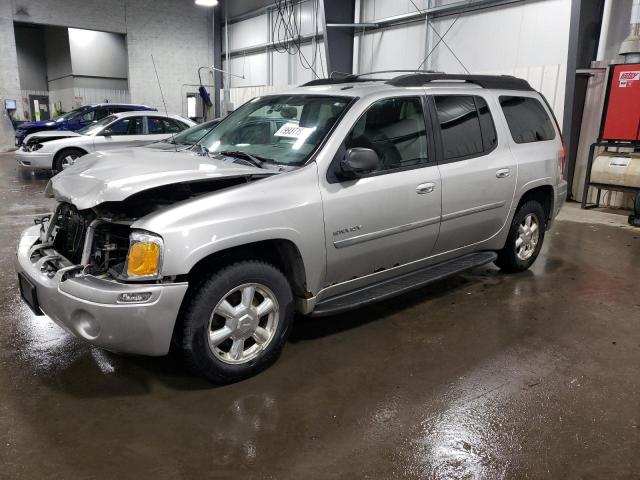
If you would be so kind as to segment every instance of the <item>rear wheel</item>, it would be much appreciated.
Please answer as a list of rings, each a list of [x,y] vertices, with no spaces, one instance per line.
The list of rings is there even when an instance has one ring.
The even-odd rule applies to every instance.
[[[221,384],[235,382],[254,375],[271,365],[282,351],[292,323],[294,314],[293,294],[285,276],[272,265],[257,261],[242,261],[231,265],[214,274],[197,288],[189,299],[183,318],[181,342],[181,349],[188,366],[215,383]]]
[[[504,248],[498,252],[498,258],[495,263],[502,270],[506,272],[519,272],[527,269],[535,262],[543,243],[546,226],[544,209],[537,201],[531,200],[520,206],[514,216]]]
[[[61,171],[69,167],[75,163],[77,159],[86,154],[87,153],[79,149],[72,148],[68,148],[61,151],[56,155],[53,164],[53,169],[56,173]]]

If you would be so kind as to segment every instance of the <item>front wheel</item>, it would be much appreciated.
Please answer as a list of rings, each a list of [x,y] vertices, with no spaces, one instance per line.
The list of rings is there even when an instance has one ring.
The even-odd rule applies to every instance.
[[[278,269],[267,263],[256,261],[243,261],[232,264],[214,274],[197,288],[189,298],[182,321],[181,349],[188,366],[214,383],[223,384],[235,382],[254,375],[271,365],[281,353],[290,330],[294,314],[293,294],[286,278]]]
[[[502,270],[506,272],[518,272],[526,270],[534,263],[542,247],[546,226],[544,209],[539,202],[532,200],[520,206],[514,216],[504,248],[498,252],[498,258],[495,263]]]
[[[57,173],[75,164],[76,160],[87,153],[79,149],[73,148],[68,148],[59,152],[55,157],[53,164],[53,169],[55,173]]]

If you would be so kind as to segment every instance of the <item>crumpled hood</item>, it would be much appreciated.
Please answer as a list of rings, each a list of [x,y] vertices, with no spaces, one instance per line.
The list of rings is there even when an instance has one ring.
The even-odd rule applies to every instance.
[[[48,141],[61,138],[73,137],[82,136],[82,135],[73,131],[63,130],[45,130],[32,133],[26,136],[25,143],[37,140]]]
[[[191,152],[162,153],[142,147],[94,153],[83,157],[81,161],[52,177],[45,190],[45,195],[74,204],[79,210],[91,208],[103,202],[121,201],[139,192],[164,185],[224,178],[276,174],[277,172],[196,155]]]

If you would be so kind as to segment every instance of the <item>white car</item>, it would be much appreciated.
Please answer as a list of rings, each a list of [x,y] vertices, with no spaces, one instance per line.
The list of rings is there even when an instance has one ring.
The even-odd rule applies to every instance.
[[[49,169],[60,171],[75,163],[78,158],[93,152],[145,145],[165,139],[197,124],[192,121],[176,115],[167,115],[153,111],[131,111],[110,115],[75,132],[69,131],[47,131],[37,132],[27,136],[22,146],[16,153],[17,162],[21,167],[33,169]]]

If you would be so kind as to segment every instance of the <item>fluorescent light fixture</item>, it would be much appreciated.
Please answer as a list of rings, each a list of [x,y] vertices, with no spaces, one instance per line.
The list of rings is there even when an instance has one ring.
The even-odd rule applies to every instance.
[[[213,7],[217,5],[218,4],[218,0],[195,0],[195,4],[198,5],[208,7]]]

